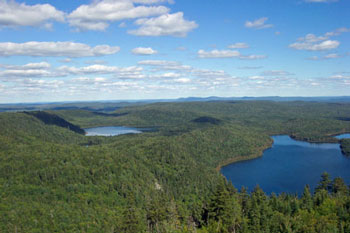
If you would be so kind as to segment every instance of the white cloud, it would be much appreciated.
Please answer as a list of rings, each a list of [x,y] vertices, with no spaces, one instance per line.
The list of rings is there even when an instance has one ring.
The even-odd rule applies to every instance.
[[[142,67],[133,66],[129,67],[122,68],[114,66],[109,66],[96,64],[94,65],[82,67],[78,67],[62,66],[57,69],[60,71],[69,74],[81,75],[92,74],[112,74],[118,72],[124,72],[143,71]]]
[[[62,59],[57,62],[64,63],[71,63],[72,61],[72,59],[70,58],[64,58],[66,59]]]
[[[24,3],[18,3],[14,1],[0,0],[0,27],[6,27],[29,26],[36,26],[51,27],[49,21],[55,21],[64,22],[64,13],[58,10],[50,4],[45,4],[27,5]]]
[[[338,75],[334,75],[329,78],[330,81],[340,83],[342,85],[350,85],[350,77],[349,75],[345,75],[339,74]]]
[[[224,71],[222,70],[217,70],[199,69],[194,69],[192,73],[193,73],[194,76],[201,78],[208,79],[210,80],[214,78],[217,79],[231,79],[235,77],[233,77]]]
[[[241,58],[239,59],[246,60],[256,60],[268,58],[267,57],[266,55],[243,55],[239,57]]]
[[[17,70],[13,69],[14,70],[10,70],[0,71],[0,77],[47,77],[51,76],[51,72],[46,70],[36,69]]]
[[[249,48],[249,45],[246,43],[234,43],[236,44],[229,45],[228,48],[233,49],[238,49]]]
[[[237,51],[231,50],[215,50],[217,49],[209,51],[199,50],[197,53],[199,58],[227,58],[240,57],[241,54]]]
[[[337,48],[340,44],[340,42],[335,40],[327,40],[319,43],[307,42],[309,41],[303,42],[297,42],[289,45],[289,47],[297,50],[301,50],[316,51],[329,50]]]
[[[188,21],[183,18],[183,13],[181,12],[171,14],[165,14],[155,18],[151,18],[147,19],[145,18],[136,20],[135,23],[136,25],[141,26],[137,29],[128,31],[129,34],[140,36],[170,36],[185,37],[188,33],[199,26],[193,21]]]
[[[268,19],[267,17],[263,17],[261,18],[260,18],[254,21],[246,21],[245,26],[245,27],[249,28],[260,29],[270,28],[274,26],[271,24],[266,24],[266,22]]]
[[[340,58],[340,55],[335,53],[330,53],[332,54],[328,54],[324,56],[325,59],[329,59]]]
[[[174,61],[158,60],[144,60],[137,63],[140,65],[144,65],[154,67],[158,68],[156,69],[159,70],[176,70],[185,71],[189,71],[193,68],[192,67],[187,65],[183,65],[179,62]]]
[[[14,70],[28,70],[43,69],[47,69],[51,67],[51,65],[49,63],[45,62],[41,62],[37,63],[30,63],[23,65],[0,65],[0,68],[4,68]]]
[[[260,74],[263,76],[285,76],[294,75],[291,73],[286,71],[280,70],[268,70],[270,71],[265,71]]]
[[[157,51],[152,49],[153,48],[147,47],[137,47],[139,48],[134,48],[132,51],[133,54],[138,55],[150,55],[157,54]]]
[[[111,22],[119,21],[127,19],[134,19],[143,17],[147,17],[161,15],[165,14],[169,12],[169,8],[162,6],[147,6],[141,5],[135,6],[134,3],[152,4],[161,2],[163,1],[154,1],[146,0],[142,1],[124,0],[114,1],[116,0],[101,0],[97,1],[93,1],[90,5],[81,5],[76,9],[68,16],[69,24],[79,30],[104,30],[108,27]]]
[[[150,76],[153,78],[162,78],[169,79],[180,78],[181,76],[181,74],[172,72],[166,72],[168,73],[158,74],[160,75],[156,75]]]
[[[263,59],[267,57],[268,56],[262,55],[243,55],[239,52],[234,50],[215,50],[217,49],[209,51],[201,50],[200,49],[197,53],[199,58],[238,58],[244,60],[252,60]]]
[[[340,35],[343,33],[350,32],[350,28],[339,28],[334,31],[325,33],[325,34],[321,36],[317,36],[313,34],[308,34],[304,37],[298,38],[296,43],[290,44],[289,47],[295,49],[300,50],[317,51],[328,50],[337,48],[340,44],[340,42],[336,40],[332,40],[329,38]]]
[[[186,84],[186,83],[190,83],[191,81],[191,79],[187,78],[177,78],[179,79],[175,79],[174,82]]]
[[[41,56],[56,57],[60,56],[71,57],[79,57],[100,56],[114,54],[119,52],[120,48],[116,46],[113,47],[108,45],[100,45],[92,47],[86,44],[70,42],[39,42],[33,41],[31,42],[22,43],[18,43],[6,42],[0,43],[0,56]]]
[[[49,63],[45,62],[41,62],[39,63],[30,63],[23,65],[0,65],[0,69],[1,68],[5,70],[0,70],[0,77],[11,77],[9,78],[16,77],[48,77],[52,76],[52,74],[50,70],[51,66]]]
[[[180,63],[173,61],[157,60],[142,60],[144,61],[139,61],[138,64],[141,65],[160,66],[170,66],[177,65]]]
[[[321,60],[330,59],[341,58],[342,56],[336,53],[331,53],[329,54],[322,56],[324,57],[313,56],[308,58],[308,60],[315,60],[313,61]]]
[[[137,79],[144,78],[147,76],[142,73],[143,69],[142,67],[133,66],[127,67],[108,66],[104,65],[100,65],[96,64],[96,65],[87,66],[83,67],[76,67],[62,66],[57,69],[58,74],[62,76],[73,75],[93,75],[100,74],[98,75],[107,74],[111,74],[115,76],[116,78],[127,79]]]
[[[266,77],[258,76],[252,76],[248,77],[248,79],[253,80],[264,80],[265,78]]]
[[[127,27],[127,24],[124,22],[120,23],[118,26],[119,28],[123,28]]]

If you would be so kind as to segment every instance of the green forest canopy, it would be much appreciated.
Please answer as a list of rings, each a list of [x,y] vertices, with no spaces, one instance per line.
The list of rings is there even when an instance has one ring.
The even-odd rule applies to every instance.
[[[228,161],[259,156],[272,143],[270,135],[279,134],[288,134],[297,139],[314,142],[336,142],[332,135],[349,132],[350,103],[328,103],[249,101],[160,103],[121,108],[110,115],[86,110],[52,110],[39,114],[46,116],[44,121],[33,114],[19,113],[0,113],[0,213],[0,232],[192,232],[196,230],[202,232],[350,232],[350,200],[348,187],[338,178],[332,181],[324,174],[315,195],[306,188],[301,198],[289,194],[266,196],[258,186],[252,194],[237,191],[225,181],[216,168]],[[71,130],[65,122],[81,128],[116,125],[156,128],[156,131],[135,135],[123,135],[115,137],[87,137]],[[347,148],[348,140],[341,140],[343,148]]]

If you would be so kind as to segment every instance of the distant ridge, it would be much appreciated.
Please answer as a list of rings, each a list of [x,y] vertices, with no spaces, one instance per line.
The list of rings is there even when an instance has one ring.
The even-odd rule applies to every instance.
[[[223,97],[212,96],[208,97],[190,97],[174,99],[155,99],[133,100],[116,100],[94,101],[59,102],[45,103],[27,103],[5,104],[0,104],[0,112],[13,111],[27,111],[50,110],[70,110],[79,109],[98,112],[112,112],[120,108],[128,106],[144,105],[145,104],[161,102],[197,102],[220,101],[264,101],[287,102],[297,101],[314,102],[343,103],[350,103],[350,96],[332,96],[310,97],[284,97],[276,96],[254,97],[245,96],[243,97]]]

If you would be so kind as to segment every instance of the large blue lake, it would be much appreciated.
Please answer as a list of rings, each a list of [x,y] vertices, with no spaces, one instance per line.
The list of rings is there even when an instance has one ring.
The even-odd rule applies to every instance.
[[[143,129],[130,127],[118,126],[112,126],[108,127],[104,127],[88,128],[84,129],[86,133],[86,136],[115,136],[125,134],[136,134],[141,133],[145,131],[149,131],[149,129]]]
[[[309,184],[312,189],[316,187],[320,179],[321,175],[325,171],[329,173],[332,179],[336,177],[342,177],[348,185],[350,182],[350,158],[342,155],[339,144],[321,143],[323,144],[315,144],[293,140],[288,136],[273,136],[274,143],[272,147],[263,152],[263,156],[256,159],[234,163],[222,168],[221,172],[226,178],[232,182],[235,187],[239,189],[243,186],[252,191],[257,184],[269,195],[273,192],[278,194],[284,192],[302,194],[305,184]],[[339,138],[349,138],[350,134],[337,136]]]

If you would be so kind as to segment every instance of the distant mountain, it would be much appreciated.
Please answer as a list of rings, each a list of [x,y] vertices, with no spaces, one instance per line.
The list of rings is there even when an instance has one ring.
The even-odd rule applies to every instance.
[[[0,112],[17,111],[26,111],[49,110],[64,110],[81,109],[98,112],[112,112],[120,108],[128,106],[134,106],[160,102],[198,102],[221,101],[265,101],[288,102],[294,101],[317,102],[345,103],[350,102],[350,96],[340,96],[334,97],[330,96],[320,97],[283,97],[277,96],[255,97],[223,97],[212,96],[208,97],[192,97],[173,99],[158,99],[136,100],[108,100],[104,101],[84,102],[65,102],[43,103],[29,103],[7,104],[0,104]]]

